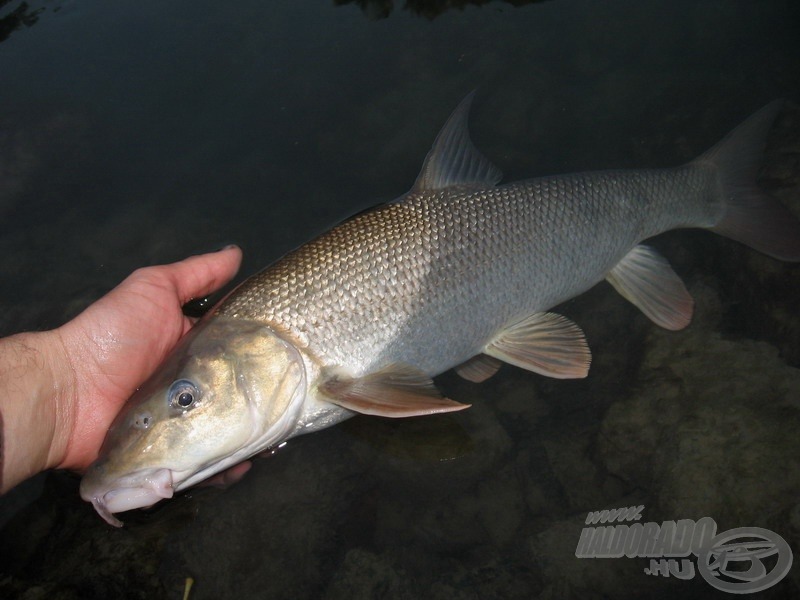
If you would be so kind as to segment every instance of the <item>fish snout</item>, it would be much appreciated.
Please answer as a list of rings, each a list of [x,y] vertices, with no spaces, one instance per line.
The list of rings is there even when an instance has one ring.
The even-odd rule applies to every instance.
[[[161,500],[172,497],[174,493],[172,470],[164,468],[142,471],[108,482],[104,476],[104,466],[100,463],[92,466],[82,480],[80,488],[81,497],[86,501],[91,503],[100,516],[108,523],[119,528],[124,524],[113,514],[139,508],[145,508],[151,506]]]

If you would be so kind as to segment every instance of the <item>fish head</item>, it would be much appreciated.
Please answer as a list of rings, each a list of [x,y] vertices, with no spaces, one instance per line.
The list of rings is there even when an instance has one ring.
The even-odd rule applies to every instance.
[[[307,387],[304,361],[298,349],[269,327],[254,321],[214,315],[202,321],[187,334],[160,367],[133,395],[111,425],[96,462],[91,465],[81,483],[81,497],[92,504],[100,515],[113,526],[123,525],[112,513],[149,506],[281,442],[291,436],[301,413]]]

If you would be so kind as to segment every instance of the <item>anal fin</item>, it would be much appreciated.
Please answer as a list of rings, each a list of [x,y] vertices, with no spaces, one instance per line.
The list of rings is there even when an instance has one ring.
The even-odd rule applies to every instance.
[[[636,245],[608,274],[605,279],[624,297],[636,306],[656,324],[670,330],[678,330],[687,326],[691,320],[693,309],[693,300],[683,283],[664,258],[652,248],[644,245]]]
[[[318,388],[329,402],[359,413],[396,418],[426,415],[461,410],[471,405],[456,402],[443,396],[435,387],[432,380],[422,372],[410,366],[401,364],[392,364],[378,371],[357,378],[343,377],[333,374],[327,375]]]
[[[536,313],[502,330],[484,349],[484,353],[507,363],[547,376],[561,379],[582,378],[587,376],[591,359],[591,354],[583,332],[575,323],[565,317],[552,313]]]

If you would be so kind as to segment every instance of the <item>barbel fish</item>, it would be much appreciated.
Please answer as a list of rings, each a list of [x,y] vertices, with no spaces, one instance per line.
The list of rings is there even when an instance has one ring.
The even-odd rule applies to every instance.
[[[502,173],[472,145],[467,126],[472,93],[460,103],[438,135],[411,190],[400,198],[347,220],[248,279],[210,311],[178,344],[162,366],[138,389],[112,424],[98,458],[81,481],[81,495],[112,525],[121,526],[114,513],[151,505],[292,437],[329,427],[358,413],[398,418],[459,410],[468,406],[441,396],[430,378],[451,368],[476,383],[492,376],[503,362],[554,378],[586,377],[591,356],[583,331],[573,321],[548,311],[605,279],[658,325],[675,331],[689,325],[694,301],[666,260],[642,241],[672,228],[708,228],[782,261],[800,261],[800,224],[790,211],[757,188],[756,177],[767,134],[780,108],[780,101],[765,106],[698,159],[676,168],[602,171],[542,177],[498,186]]]

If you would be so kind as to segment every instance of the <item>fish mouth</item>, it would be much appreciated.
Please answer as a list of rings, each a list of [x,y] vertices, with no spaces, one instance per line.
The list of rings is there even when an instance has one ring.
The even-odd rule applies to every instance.
[[[139,508],[143,508],[151,506],[162,499],[170,498],[174,495],[173,476],[171,469],[162,468],[155,470],[150,470],[127,476],[108,485],[100,486],[93,486],[90,479],[84,479],[81,484],[81,497],[92,504],[99,515],[109,524],[116,527],[120,527],[124,524],[113,514]]]

